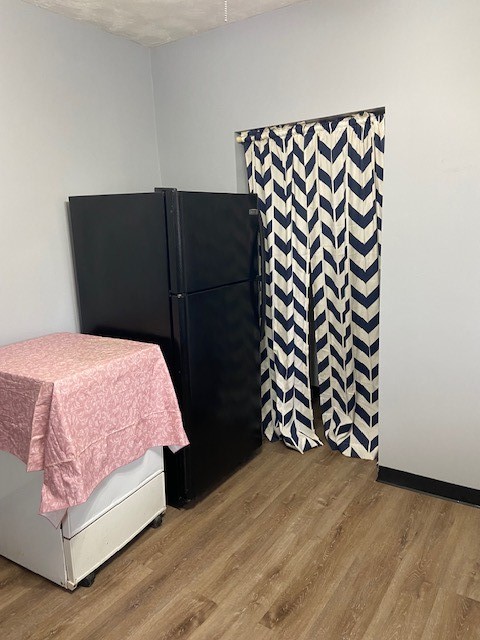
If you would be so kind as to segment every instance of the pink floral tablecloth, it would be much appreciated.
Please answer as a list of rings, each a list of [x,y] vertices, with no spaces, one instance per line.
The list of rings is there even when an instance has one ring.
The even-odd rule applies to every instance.
[[[180,448],[188,444],[172,383],[162,354],[158,345],[79,334],[62,333],[50,335],[0,348],[0,449],[12,453],[26,463],[28,471],[44,470],[40,513],[45,514],[85,502],[98,483],[116,469],[140,457],[150,448],[156,446],[170,446]]]

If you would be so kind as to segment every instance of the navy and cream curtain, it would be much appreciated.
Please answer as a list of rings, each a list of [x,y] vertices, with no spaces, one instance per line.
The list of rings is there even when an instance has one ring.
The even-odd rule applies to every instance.
[[[265,434],[270,439],[282,439],[286,445],[302,452],[321,444],[313,425],[309,372],[308,311],[312,303],[322,418],[329,446],[349,456],[375,459],[378,446],[378,352],[380,245],[383,169],[384,119],[382,114],[363,113],[341,119],[250,131],[242,134],[244,144],[250,190],[258,196],[265,241],[265,330],[261,345],[262,417]]]

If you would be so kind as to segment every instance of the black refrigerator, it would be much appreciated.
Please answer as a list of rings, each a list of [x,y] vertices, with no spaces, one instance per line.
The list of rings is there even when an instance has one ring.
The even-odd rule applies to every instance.
[[[161,347],[174,383],[190,445],[176,454],[165,449],[167,502],[174,506],[183,506],[207,493],[250,457],[261,444],[258,293],[258,220],[255,196],[240,194],[182,192],[172,189],[158,189],[150,193],[69,197],[71,235],[77,286],[81,331],[85,333],[153,342]]]

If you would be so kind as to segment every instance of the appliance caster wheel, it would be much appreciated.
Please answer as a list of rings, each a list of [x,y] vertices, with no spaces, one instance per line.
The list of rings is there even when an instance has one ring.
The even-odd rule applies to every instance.
[[[94,571],[93,571],[82,579],[78,584],[79,586],[88,588],[92,586],[95,580],[96,576],[96,572]]]
[[[151,527],[155,529],[160,527],[161,526],[163,522],[163,518],[164,514],[162,513],[160,514],[159,514],[154,518],[150,524]]]

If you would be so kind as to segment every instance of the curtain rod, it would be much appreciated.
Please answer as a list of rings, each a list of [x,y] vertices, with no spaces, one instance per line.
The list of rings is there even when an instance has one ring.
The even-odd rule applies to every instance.
[[[385,114],[385,107],[376,107],[378,108],[363,109],[325,117],[308,119],[306,120],[294,121],[276,125],[270,125],[250,129],[249,131],[275,127],[285,127],[292,126],[300,122],[304,124],[321,123],[333,120],[346,118],[360,113]],[[248,133],[245,131],[236,131],[236,142],[240,143],[245,141],[242,134]]]

